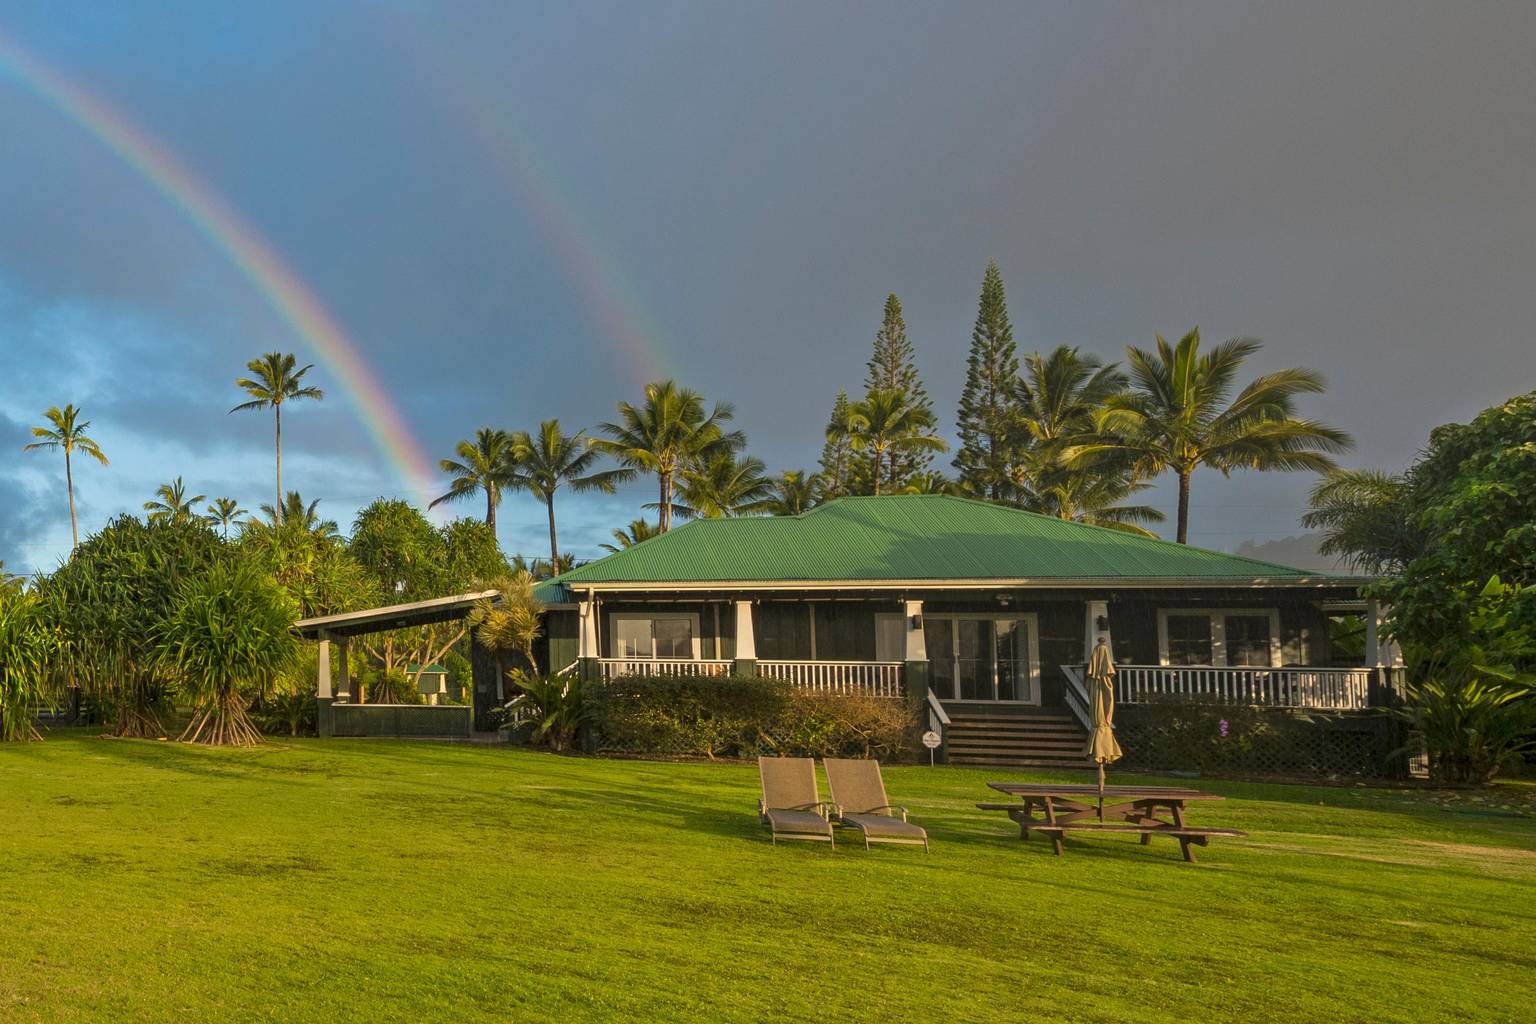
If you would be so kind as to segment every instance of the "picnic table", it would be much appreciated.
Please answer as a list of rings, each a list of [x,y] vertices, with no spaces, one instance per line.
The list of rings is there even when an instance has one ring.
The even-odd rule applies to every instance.
[[[1195,862],[1192,845],[1206,846],[1211,837],[1240,837],[1247,834],[1235,829],[1190,827],[1183,818],[1187,802],[1221,800],[1221,796],[1183,787],[1137,786],[1118,785],[1101,787],[1090,784],[1041,784],[1006,782],[988,782],[989,788],[1018,799],[1017,803],[978,803],[978,809],[1005,811],[1020,827],[1020,839],[1028,840],[1031,830],[1051,837],[1055,854],[1062,855],[1065,832],[1139,833],[1141,845],[1149,845],[1152,835],[1167,835],[1179,841],[1185,861]]]

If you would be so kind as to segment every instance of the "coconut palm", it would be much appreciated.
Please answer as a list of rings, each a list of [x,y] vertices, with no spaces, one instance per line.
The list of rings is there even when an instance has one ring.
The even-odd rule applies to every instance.
[[[755,514],[764,511],[772,493],[772,481],[767,477],[765,464],[756,457],[739,458],[733,451],[722,448],[707,455],[698,464],[683,470],[674,511],[685,518],[716,518]],[[646,508],[656,508],[652,503]]]
[[[455,448],[458,459],[442,459],[438,465],[453,478],[448,491],[431,502],[429,508],[443,503],[461,501],[483,491],[486,502],[486,523],[494,534],[498,507],[505,488],[511,485],[515,469],[513,436],[504,430],[482,428],[477,431],[474,441],[462,440]]]
[[[610,532],[616,543],[611,544],[605,543],[600,546],[608,552],[616,553],[660,534],[658,528],[645,519],[632,520],[625,528],[617,528]]]
[[[248,514],[248,510],[240,507],[235,499],[227,497],[219,497],[207,506],[202,518],[212,525],[220,527],[223,535],[227,538],[230,526],[237,524],[242,518]]]
[[[4,560],[0,558],[0,595],[21,592],[25,586],[25,578],[10,572],[6,570]]]
[[[1301,524],[1324,534],[1318,550],[1323,554],[1341,556],[1356,569],[1375,575],[1396,575],[1425,550],[1425,536],[1410,521],[1406,512],[1410,486],[1404,475],[1368,470],[1339,469],[1325,476],[1313,489]]]
[[[808,475],[803,471],[784,471],[777,477],[769,480],[769,492],[761,509],[773,515],[785,516],[802,514],[818,504],[821,496],[821,481],[816,475]]]
[[[683,470],[704,461],[706,455],[718,449],[738,450],[746,441],[739,432],[726,432],[722,425],[733,418],[733,408],[727,403],[717,403],[706,413],[703,397],[668,380],[647,384],[643,404],[636,406],[624,401],[618,404],[619,422],[600,425],[608,437],[594,441],[597,448],[632,470],[654,474],[658,481],[659,532],[670,530],[673,516],[675,477]]]
[[[853,404],[845,427],[852,450],[870,453],[872,473],[872,488],[875,495],[882,494],[882,484],[894,483],[892,456],[898,454],[946,451],[948,446],[934,431],[935,420],[931,411],[913,403],[907,392],[897,389],[876,389],[869,392],[865,399]]]
[[[275,419],[276,482],[275,492],[277,504],[281,505],[283,498],[281,473],[282,427],[281,412],[284,403],[304,399],[324,399],[324,392],[317,387],[302,385],[302,378],[314,367],[312,363],[296,370],[296,357],[290,353],[270,352],[246,365],[252,376],[237,379],[236,384],[252,396],[252,400],[236,406],[229,412],[272,408]]]
[[[911,476],[902,487],[900,493],[910,495],[936,494],[941,495],[964,496],[960,485],[940,472],[934,471],[927,471]]]
[[[290,528],[306,534],[319,541],[330,542],[340,539],[339,526],[335,520],[321,520],[317,513],[319,498],[306,505],[298,491],[289,491],[283,505],[275,510],[271,504],[261,504],[261,510],[268,518],[268,522],[262,523],[252,520],[251,525],[271,530]]]
[[[1328,453],[1346,452],[1353,444],[1348,434],[1328,424],[1295,416],[1295,397],[1326,390],[1322,375],[1299,367],[1259,375],[1231,398],[1242,363],[1262,346],[1256,339],[1234,338],[1201,355],[1198,327],[1171,346],[1159,334],[1155,353],[1129,346],[1127,360],[1133,391],[1108,400],[1096,423],[1106,437],[1078,447],[1075,454],[1083,458],[1114,452],[1129,458],[1138,477],[1150,477],[1171,469],[1178,477],[1177,541],[1187,543],[1191,477],[1201,465],[1228,474],[1237,469],[1328,472],[1337,467]]]
[[[1039,484],[1024,495],[1021,504],[1028,510],[1058,518],[1114,529],[1149,537],[1158,535],[1136,524],[1162,522],[1165,518],[1162,512],[1150,506],[1124,503],[1131,496],[1152,486],[1108,467],[1099,472],[1090,467],[1058,469],[1040,478]]]
[[[192,521],[196,517],[194,509],[195,504],[204,500],[205,494],[187,496],[182,479],[179,475],[173,481],[159,486],[156,491],[157,500],[148,501],[143,504],[143,510],[148,513],[146,518],[151,522],[169,521],[176,523],[184,523]]]
[[[1061,345],[1046,356],[1034,352],[1024,359],[1021,372],[1014,385],[1014,397],[1017,408],[1015,447],[1025,449],[1062,444],[1094,431],[1096,414],[1112,398],[1125,393],[1129,383],[1127,375],[1114,364],[1106,365],[1095,356],[1081,354],[1076,347]]]
[[[553,574],[558,575],[561,565],[556,528],[555,495],[562,485],[577,493],[595,491],[612,494],[617,484],[633,476],[633,469],[595,470],[602,454],[582,430],[570,436],[564,434],[557,419],[542,421],[536,433],[521,431],[513,433],[511,442],[515,472],[511,478],[512,486],[529,491],[546,505]]]
[[[79,451],[95,459],[104,466],[108,464],[108,460],[95,441],[84,433],[91,422],[78,420],[80,410],[71,404],[62,408],[52,407],[44,414],[53,427],[32,427],[32,436],[43,439],[24,446],[23,451],[62,449],[65,457],[67,489],[71,523],[73,547],[78,548],[79,544],[72,475],[72,453]]]

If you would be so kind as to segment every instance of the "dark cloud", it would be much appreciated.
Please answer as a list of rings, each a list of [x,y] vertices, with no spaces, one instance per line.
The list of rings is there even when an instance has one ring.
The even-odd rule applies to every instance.
[[[952,417],[983,263],[1000,261],[1022,349],[1070,342],[1107,356],[1199,323],[1211,339],[1251,333],[1267,340],[1254,371],[1300,363],[1327,371],[1333,389],[1305,408],[1356,433],[1359,464],[1401,467],[1434,426],[1536,385],[1529,353],[1529,282],[1536,269],[1536,122],[1529,115],[1536,23],[1520,6],[1426,4],[822,5],[712,8],[585,4],[535,10],[491,2],[393,10],[362,3],[223,6],[169,0],[132,9],[48,4],[5,14],[5,32],[129,115],[264,238],[333,314],[434,459],[482,424],[522,428],[554,415],[571,428],[600,422],[652,372],[735,401],[754,448],[773,467],[812,467],[833,393],[858,384],[885,293],[901,293],[920,364],[943,419]],[[0,150],[0,405],[26,418],[53,403],[78,399],[114,438],[114,469],[87,480],[83,498],[97,518],[138,504],[157,481],[180,472],[207,492],[265,501],[269,422],[226,414],[244,360],[274,347],[320,357],[233,260],[165,197],[58,112],[0,77],[0,125],[25,144]],[[371,497],[403,490],[325,366],[329,400],[293,414],[293,483],[343,521]],[[1198,481],[1193,537],[1215,547],[1294,536],[1309,479],[1252,475]],[[613,499],[567,498],[568,544],[590,551],[650,496],[639,484]],[[544,524],[538,503],[510,499],[503,541],[537,552]],[[31,475],[22,503],[54,500]]]

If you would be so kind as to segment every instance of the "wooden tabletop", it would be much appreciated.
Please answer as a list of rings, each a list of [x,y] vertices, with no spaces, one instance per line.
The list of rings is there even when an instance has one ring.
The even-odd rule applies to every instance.
[[[1177,787],[1106,785],[1102,791],[1095,784],[1049,784],[1002,782],[988,782],[988,787],[997,791],[1022,798],[1030,797],[1091,798],[1103,797],[1121,800],[1222,800],[1221,796],[1189,788]]]

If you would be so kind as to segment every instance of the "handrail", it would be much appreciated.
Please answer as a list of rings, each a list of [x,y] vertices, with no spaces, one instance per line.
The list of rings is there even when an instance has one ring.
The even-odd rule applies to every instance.
[[[1073,665],[1060,665],[1067,682],[1064,688],[1065,705],[1084,729],[1092,731],[1091,703],[1083,676],[1084,667]]]
[[[930,718],[935,720],[940,724],[947,727],[951,725],[951,721],[932,689],[928,689],[926,695],[926,701],[929,710]]]
[[[559,678],[567,676],[574,673],[580,663],[580,659],[576,659],[564,667],[553,674],[555,678]]]

